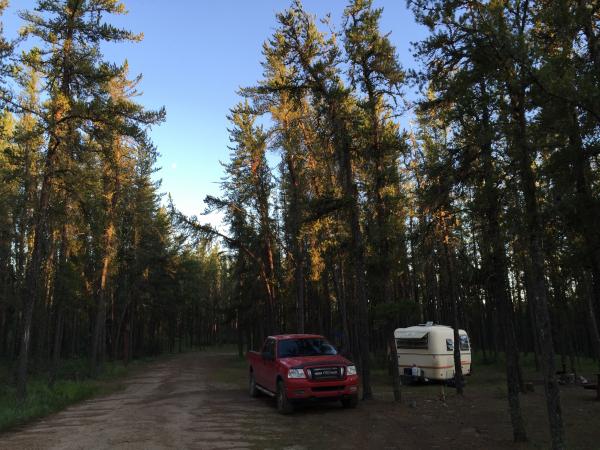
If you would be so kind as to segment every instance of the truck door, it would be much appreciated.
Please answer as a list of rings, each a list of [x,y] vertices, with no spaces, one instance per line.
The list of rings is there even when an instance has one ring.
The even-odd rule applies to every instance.
[[[276,339],[270,339],[267,343],[268,346],[265,355],[268,355],[270,357],[263,358],[264,366],[264,370],[265,378],[263,386],[272,392],[276,392],[276,377],[277,373],[276,360],[277,357],[276,352]]]
[[[264,344],[261,353],[255,372],[256,382],[267,389],[272,390],[273,388],[272,383],[269,379],[274,378],[275,344],[275,339],[267,339]]]

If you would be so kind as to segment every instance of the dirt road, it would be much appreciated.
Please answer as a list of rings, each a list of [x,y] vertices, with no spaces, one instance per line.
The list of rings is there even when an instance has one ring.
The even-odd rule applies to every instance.
[[[442,405],[432,389],[404,390],[404,404],[398,405],[385,398],[380,387],[379,400],[363,403],[355,410],[344,410],[339,403],[323,404],[303,407],[290,416],[281,416],[276,412],[273,401],[268,398],[252,399],[246,394],[244,364],[231,354],[202,352],[183,354],[151,364],[125,381],[125,388],[117,393],[87,401],[16,431],[0,435],[0,449],[255,449],[342,449],[459,448],[463,449],[498,448],[546,448],[545,431],[539,427],[531,427],[536,434],[533,447],[515,447],[510,440],[511,434],[504,400],[487,393],[461,399],[451,396]],[[593,403],[574,398],[569,417],[574,422],[573,431],[584,438],[582,449],[594,441],[593,432],[584,424],[599,411]],[[527,414],[544,425],[543,400],[541,394],[528,397]]]
[[[261,440],[263,432],[270,432],[272,428],[263,416],[265,405],[247,398],[237,385],[210,381],[213,370],[224,356],[219,354],[188,353],[154,364],[127,380],[123,391],[105,397],[89,400],[13,433],[0,436],[0,449],[151,449],[194,448],[252,448]],[[276,414],[267,409],[268,415]]]
[[[285,448],[297,450],[319,448],[401,448],[387,432],[380,433],[382,425],[392,432],[398,424],[388,423],[383,413],[371,408],[348,410],[342,409],[340,404],[323,404],[302,408],[292,416],[281,416],[276,412],[273,401],[267,397],[252,399],[247,395],[241,370],[227,368],[233,359],[229,353],[186,353],[154,364],[126,380],[125,389],[115,394],[87,401],[9,434],[0,435],[0,449],[200,449]],[[406,435],[401,441],[406,444]]]

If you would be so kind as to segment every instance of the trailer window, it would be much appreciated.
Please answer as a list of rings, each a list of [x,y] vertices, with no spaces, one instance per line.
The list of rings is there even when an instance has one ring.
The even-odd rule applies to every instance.
[[[460,350],[462,351],[466,351],[470,350],[470,345],[469,340],[467,336],[462,335],[461,337],[460,335]]]
[[[462,335],[464,336],[460,336],[459,343],[460,341],[460,351],[469,351],[470,349],[470,344],[468,338],[469,337]],[[446,343],[447,351],[452,351],[454,350],[453,339],[446,339]]]
[[[429,332],[422,337],[420,338],[396,338],[396,344],[398,349],[428,349],[428,340]]]

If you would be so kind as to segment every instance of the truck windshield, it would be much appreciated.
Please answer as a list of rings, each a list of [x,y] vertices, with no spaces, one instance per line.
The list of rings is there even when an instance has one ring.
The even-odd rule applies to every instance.
[[[282,340],[278,342],[278,357],[283,358],[301,356],[337,355],[337,353],[334,347],[325,340],[316,338],[308,338],[304,339],[292,339]]]

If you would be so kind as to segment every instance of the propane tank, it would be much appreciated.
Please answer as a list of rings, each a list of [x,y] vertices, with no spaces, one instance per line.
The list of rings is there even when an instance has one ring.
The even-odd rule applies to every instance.
[[[420,369],[413,364],[412,368],[411,369],[411,375],[414,377],[419,377],[420,373]]]

